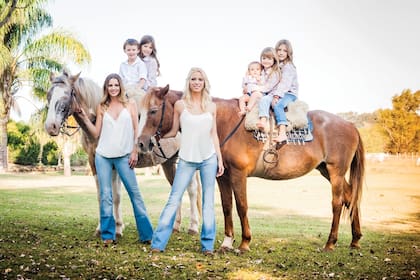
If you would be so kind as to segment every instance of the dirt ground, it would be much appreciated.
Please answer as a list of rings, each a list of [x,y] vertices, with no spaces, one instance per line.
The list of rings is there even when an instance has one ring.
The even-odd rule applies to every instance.
[[[420,232],[420,166],[416,166],[416,159],[389,159],[382,162],[367,161],[365,184],[361,206],[362,216],[362,227],[381,229],[391,232],[395,231]],[[305,176],[296,179],[284,181],[274,181],[252,178],[248,178],[248,199],[250,211],[269,212],[271,213],[307,215],[329,219],[331,218],[331,186],[316,170]],[[73,176],[69,177],[59,176],[47,176],[40,174],[27,174],[28,177],[18,179],[12,176],[0,177],[0,189],[52,187],[61,186],[68,188],[74,191],[96,192],[94,180],[92,176]],[[220,197],[217,193],[215,202],[220,203]],[[145,176],[139,176],[140,185]],[[183,199],[187,199],[186,193]]]

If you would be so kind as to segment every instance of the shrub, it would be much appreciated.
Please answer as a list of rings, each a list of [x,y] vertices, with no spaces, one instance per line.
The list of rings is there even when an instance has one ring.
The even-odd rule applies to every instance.
[[[53,141],[49,141],[43,146],[41,158],[41,162],[45,165],[57,165],[58,163],[58,145]]]
[[[75,153],[71,155],[71,160],[70,158],[71,164],[71,166],[84,166],[87,164],[88,160],[88,156],[84,150],[84,149],[79,147]]]

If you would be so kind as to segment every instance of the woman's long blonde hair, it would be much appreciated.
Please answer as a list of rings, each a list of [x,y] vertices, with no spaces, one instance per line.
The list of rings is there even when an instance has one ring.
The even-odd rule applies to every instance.
[[[205,111],[207,110],[207,106],[212,102],[212,99],[210,95],[210,86],[208,78],[206,74],[203,69],[196,67],[192,67],[189,72],[187,76],[185,85],[184,89],[183,98],[187,104],[187,105],[191,105],[192,104],[191,97],[192,96],[190,86],[190,80],[192,75],[197,72],[201,73],[203,77],[204,81],[204,86],[201,97],[201,108],[204,112]]]

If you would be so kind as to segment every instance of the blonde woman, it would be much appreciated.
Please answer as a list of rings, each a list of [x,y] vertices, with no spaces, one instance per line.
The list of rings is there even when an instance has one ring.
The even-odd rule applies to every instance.
[[[183,97],[175,103],[172,129],[163,137],[174,137],[181,127],[182,129],[179,156],[179,161],[171,191],[168,201],[161,214],[158,225],[154,233],[151,247],[153,252],[160,252],[164,251],[171,235],[177,209],[180,204],[183,195],[196,170],[200,170],[203,196],[202,210],[201,249],[205,255],[213,255],[216,229],[214,206],[215,177],[223,174],[224,169],[217,132],[216,121],[216,105],[211,99],[209,90],[210,86],[207,76],[201,68],[192,68],[187,77]]]

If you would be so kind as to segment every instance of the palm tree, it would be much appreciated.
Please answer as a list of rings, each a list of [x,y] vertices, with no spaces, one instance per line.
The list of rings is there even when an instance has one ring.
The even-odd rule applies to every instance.
[[[53,31],[41,36],[41,32],[52,26],[52,18],[43,7],[49,0],[18,0],[16,6],[8,21],[0,28],[0,91],[1,95],[0,104],[0,171],[7,171],[7,126],[11,110],[15,104],[14,95],[24,86],[31,86],[33,97],[44,101],[49,84],[50,73],[62,70],[65,64],[70,62],[80,66],[90,62],[90,54],[84,47],[72,34],[61,31]],[[5,0],[0,0],[3,4]]]

